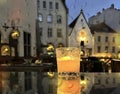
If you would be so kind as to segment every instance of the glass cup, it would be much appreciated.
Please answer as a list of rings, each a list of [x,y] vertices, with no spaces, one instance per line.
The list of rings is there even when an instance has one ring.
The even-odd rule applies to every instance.
[[[57,64],[58,78],[58,83],[57,94],[80,94],[80,83],[79,85],[80,81],[79,73],[80,71],[80,48],[74,47],[60,47],[62,48],[57,48],[56,51]]]
[[[56,51],[57,64],[57,68],[58,72],[79,72],[80,70],[80,48],[74,47],[60,47],[62,48],[57,48]]]

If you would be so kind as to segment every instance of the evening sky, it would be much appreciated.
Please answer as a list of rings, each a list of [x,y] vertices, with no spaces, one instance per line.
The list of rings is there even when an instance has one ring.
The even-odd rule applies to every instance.
[[[106,9],[110,7],[112,3],[113,5],[114,3],[114,7],[118,9],[120,9],[120,0],[66,0],[66,3],[67,7],[69,10],[68,23],[71,23],[79,14],[81,9],[83,9],[83,11],[87,20],[88,20],[88,18],[92,16],[97,14],[97,12],[102,12],[103,7],[105,9]]]

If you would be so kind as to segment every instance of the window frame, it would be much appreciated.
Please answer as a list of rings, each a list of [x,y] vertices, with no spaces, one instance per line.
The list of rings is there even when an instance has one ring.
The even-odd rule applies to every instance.
[[[52,29],[53,28],[48,28],[48,38],[51,38],[53,36]]]
[[[101,46],[97,46],[97,52],[100,53],[101,51]]]
[[[108,42],[109,38],[107,35],[105,38],[105,42]]]
[[[24,38],[24,56],[26,57],[30,57],[31,55],[31,34],[27,32],[24,31],[23,35],[24,33],[23,37],[24,36],[23,40]]]
[[[98,36],[97,39],[98,42],[101,42],[101,36]]]
[[[53,9],[53,2],[51,0],[49,3],[49,9]]]
[[[57,28],[57,38],[62,38],[62,29],[61,28]]]
[[[115,52],[116,49],[114,45],[112,48],[112,53],[116,53]]]
[[[53,18],[52,14],[48,14],[47,17],[47,21],[48,23],[52,23],[53,22]]]
[[[43,16],[40,12],[40,14],[38,14],[38,18],[39,22],[42,22],[43,20]]]
[[[61,24],[62,22],[62,16],[61,15],[57,15],[57,23]]]
[[[43,9],[46,9],[47,8],[47,4],[46,1],[43,1]]]
[[[24,79],[25,85],[24,83],[25,87],[25,91],[31,90],[32,88],[32,73],[30,72],[24,72],[24,76],[25,74]]]
[[[43,32],[43,28],[41,26],[39,29],[40,36],[44,35],[42,34]]]
[[[55,4],[55,9],[57,9],[58,11],[59,7],[59,3],[57,1]]]

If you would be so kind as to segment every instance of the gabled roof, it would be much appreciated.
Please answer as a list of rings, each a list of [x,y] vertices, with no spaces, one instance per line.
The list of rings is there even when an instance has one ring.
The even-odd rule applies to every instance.
[[[90,28],[93,33],[96,32],[111,33],[115,33],[117,32],[113,30],[113,29],[103,22],[98,24],[92,25],[91,24]]]
[[[73,21],[73,23],[72,21],[70,25],[69,23],[69,27],[73,29],[75,26],[80,16],[83,15],[83,17],[85,21],[88,26],[89,27],[88,23],[82,9],[81,9],[80,13]],[[73,32],[71,31],[69,35]]]
[[[73,20],[74,21],[70,23],[69,26],[69,27],[74,28],[75,25],[77,21],[81,14],[82,15],[83,15],[84,18],[87,24],[88,24],[85,16],[82,9],[81,8],[80,14]]]
[[[80,15],[78,15],[75,19],[69,26],[69,27],[73,28],[75,25]]]

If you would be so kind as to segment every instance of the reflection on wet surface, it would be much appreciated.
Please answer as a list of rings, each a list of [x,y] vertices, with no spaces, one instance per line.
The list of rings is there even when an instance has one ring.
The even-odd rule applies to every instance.
[[[120,73],[82,73],[82,71],[79,75],[79,80],[77,79],[72,79],[74,80],[68,79],[62,79],[58,78],[58,73],[56,72],[43,72],[29,71],[17,72],[13,71],[7,72],[1,71],[0,74],[0,94],[59,94],[57,91],[58,89],[62,91],[63,90],[69,91],[68,92],[68,93],[69,94],[77,94],[73,91],[77,90],[76,91],[79,89],[76,89],[76,85],[78,86],[79,84],[80,88],[80,93],[83,94],[100,94],[100,92],[101,92],[105,94],[110,94],[110,93],[114,94],[114,92],[118,92],[118,94],[119,94],[120,77]],[[72,90],[72,93],[69,92],[71,90]],[[72,83],[72,82],[76,82],[77,83]],[[106,92],[108,92],[109,93],[104,93]],[[64,86],[65,84],[65,88]],[[64,94],[63,92],[62,94]]]

